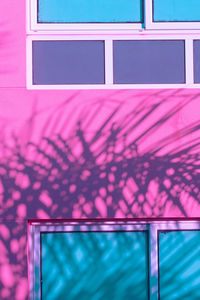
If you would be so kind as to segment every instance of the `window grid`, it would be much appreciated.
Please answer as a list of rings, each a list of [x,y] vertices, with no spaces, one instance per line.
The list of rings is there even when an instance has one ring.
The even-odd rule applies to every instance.
[[[143,0],[143,14],[144,23],[67,23],[37,23],[38,8],[37,4],[39,0],[29,0],[27,3],[27,20],[26,24],[27,32],[27,60],[27,73],[27,89],[53,89],[57,90],[64,89],[145,89],[152,89],[185,88],[200,88],[200,83],[194,83],[194,69],[193,48],[193,40],[200,40],[200,22],[153,22],[153,0]],[[32,45],[31,44],[33,40],[63,40],[103,40],[105,43],[105,84],[67,84],[39,85],[33,84],[32,49]],[[129,40],[131,39],[135,40],[162,39],[183,39],[185,42],[185,83],[177,84],[113,84],[113,40]],[[193,33],[190,32],[192,28]]]
[[[91,24],[83,23],[78,24],[78,23],[73,24],[67,23],[60,24],[58,23],[37,23],[37,16],[38,15],[37,8],[37,0],[29,0],[27,2],[28,32],[35,31],[54,31],[79,30],[83,31],[90,30],[95,30],[99,31],[104,30],[134,30],[138,31],[143,30],[157,30],[155,29],[163,30],[170,29],[168,30],[181,29],[179,30],[187,29],[191,30],[200,29],[200,22],[192,21],[185,21],[187,22],[182,21],[170,22],[172,21],[166,22],[153,22],[153,0],[143,0],[142,3],[143,5],[144,23],[114,23],[116,24],[108,23],[104,23],[100,24],[96,23]]]
[[[41,300],[41,294],[40,270],[41,260],[40,254],[41,248],[41,240],[40,236],[42,232],[71,232],[76,231],[80,232],[97,231],[103,232],[110,231],[147,231],[149,236],[149,288],[150,300],[158,300],[159,296],[158,279],[159,279],[158,242],[158,237],[159,231],[172,231],[195,230],[200,230],[200,222],[188,220],[186,221],[146,221],[116,221],[94,222],[87,221],[83,222],[64,222],[52,223],[49,221],[45,223],[38,221],[29,223],[29,252],[28,250],[29,258],[29,267],[30,289],[30,300]]]
[[[130,35],[126,36],[122,35],[99,35],[92,36],[88,35],[83,36],[81,35],[74,37],[66,35],[35,35],[27,37],[27,73],[27,88],[30,89],[141,89],[139,88],[146,89],[153,88],[157,89],[162,88],[200,88],[200,84],[194,82],[194,70],[193,47],[193,41],[199,39],[199,35],[182,35],[170,34],[162,35],[164,34],[144,35]],[[77,40],[101,40],[105,42],[105,84],[83,84],[47,85],[33,85],[32,54],[32,42],[36,40]],[[185,83],[177,84],[113,84],[113,41],[116,40],[185,40]]]

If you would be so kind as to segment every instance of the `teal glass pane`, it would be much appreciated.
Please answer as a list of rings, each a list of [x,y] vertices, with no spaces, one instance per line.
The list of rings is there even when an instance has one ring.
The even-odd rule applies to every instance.
[[[166,22],[186,21],[184,22],[191,21],[200,21],[200,1],[198,0],[152,0],[153,2],[153,8],[154,12],[153,14],[153,18],[155,22],[162,22],[168,21]]]
[[[47,300],[124,300],[132,299],[143,300],[148,300],[148,267],[147,232],[74,232],[72,233],[43,233],[41,237],[42,245],[42,261],[41,265],[42,271],[42,299]]]
[[[195,300],[200,299],[200,231],[172,231],[174,232],[159,233],[159,280],[160,300],[178,300],[182,299]]]
[[[58,0],[38,0],[38,22],[47,23],[81,23],[100,22],[104,23],[127,22],[143,22],[143,0]]]

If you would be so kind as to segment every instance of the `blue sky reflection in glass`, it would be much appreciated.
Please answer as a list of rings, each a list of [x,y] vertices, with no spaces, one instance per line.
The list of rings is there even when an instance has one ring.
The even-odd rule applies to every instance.
[[[153,8],[154,12],[153,17],[154,22],[183,22],[187,22],[200,21],[200,0],[152,0],[153,2]]]
[[[135,23],[143,23],[143,0],[58,0],[38,0],[38,22],[41,23],[124,23],[128,22]]]
[[[140,300],[148,300],[148,235],[146,231],[134,232],[123,232],[94,232],[42,233],[42,299],[49,300],[59,300],[63,299],[74,300],[83,300],[87,299],[94,300],[108,300],[112,299],[119,300],[135,299]]]
[[[195,300],[200,299],[200,231],[188,230],[184,231],[179,231],[163,232],[159,233],[159,267],[160,299],[163,300],[178,300],[182,299]]]

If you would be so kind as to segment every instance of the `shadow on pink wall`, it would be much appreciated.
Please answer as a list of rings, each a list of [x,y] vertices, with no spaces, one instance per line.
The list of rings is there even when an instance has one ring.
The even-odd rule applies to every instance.
[[[8,119],[1,117],[1,125],[5,130],[1,137],[0,186],[0,212],[2,223],[0,227],[0,236],[1,266],[0,273],[1,299],[26,299],[28,293],[26,255],[26,220],[32,218],[44,219],[59,218],[121,218],[144,217],[199,217],[200,206],[199,135],[200,124],[198,114],[199,96],[197,92],[165,90],[165,91],[136,91],[92,92],[68,93],[67,100],[63,100],[64,93],[54,92],[47,92],[33,93],[32,98],[25,104],[26,97],[19,98],[18,106],[23,114],[23,104],[25,109],[24,120],[14,118],[15,112],[14,107],[9,114],[13,114],[13,123]],[[44,97],[44,102],[38,101],[39,97]],[[15,125],[21,122],[17,131]],[[7,109],[6,101],[3,108]]]

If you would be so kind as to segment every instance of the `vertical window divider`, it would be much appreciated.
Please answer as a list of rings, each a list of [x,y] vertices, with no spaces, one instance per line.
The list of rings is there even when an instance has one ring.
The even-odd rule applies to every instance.
[[[154,223],[150,224],[149,225],[149,286],[150,296],[150,300],[158,300],[158,243],[157,241],[158,237],[157,233],[158,227],[159,226]]]
[[[41,295],[40,296],[41,287],[40,289],[41,282],[41,278],[40,261],[40,247],[36,247],[36,245],[40,245],[40,227],[38,226],[35,227],[34,242],[34,265],[33,263],[34,269],[34,300],[39,300]]]
[[[26,1],[26,33],[30,33],[31,31],[31,5],[30,1]]]
[[[194,84],[194,72],[193,53],[193,38],[189,37],[188,36],[185,40],[185,72],[186,76],[185,81],[186,79],[186,85],[190,86],[190,85]]]
[[[153,12],[152,1],[154,0],[144,0],[144,28],[147,29],[151,29],[153,20]]]
[[[30,26],[31,30],[37,30],[37,0],[31,0],[29,6],[30,4],[29,9],[31,10],[30,13],[29,17],[31,18],[30,22]]]
[[[113,41],[110,37],[109,39],[105,39],[105,84],[108,85],[112,85],[113,83]]]
[[[35,249],[34,238],[35,227],[33,226],[29,226],[28,229],[28,256],[27,254],[28,262],[28,276],[29,284],[30,296],[30,300],[33,300],[34,298],[34,288],[35,284],[34,267],[34,251],[31,251],[31,249]]]

